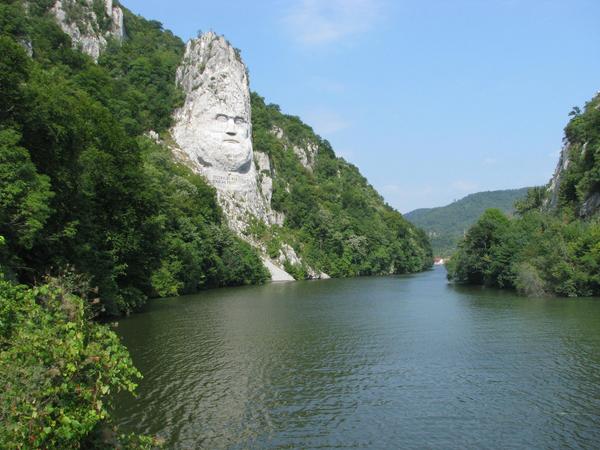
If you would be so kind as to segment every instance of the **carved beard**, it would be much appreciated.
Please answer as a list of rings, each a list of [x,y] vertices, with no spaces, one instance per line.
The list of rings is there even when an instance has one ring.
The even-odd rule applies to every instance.
[[[204,134],[202,145],[199,149],[197,157],[198,162],[204,167],[209,167],[227,172],[247,173],[250,169],[252,161],[252,146],[249,138],[236,137],[239,143],[231,143],[223,142],[223,133],[217,132],[208,132]]]

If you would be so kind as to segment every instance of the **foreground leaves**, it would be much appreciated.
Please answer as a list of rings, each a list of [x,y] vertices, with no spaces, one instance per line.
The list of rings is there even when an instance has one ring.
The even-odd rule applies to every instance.
[[[5,280],[0,281],[0,420],[0,447],[8,449],[33,448],[60,449],[101,447],[102,440],[98,438],[101,426],[109,426],[110,396],[120,391],[133,392],[141,375],[133,365],[127,350],[109,327],[88,320],[88,310],[83,299],[67,291],[62,280],[53,279],[47,284],[33,288],[11,284]],[[132,447],[147,448],[153,443],[149,438],[131,438]],[[124,445],[116,440],[112,443],[119,448]]]

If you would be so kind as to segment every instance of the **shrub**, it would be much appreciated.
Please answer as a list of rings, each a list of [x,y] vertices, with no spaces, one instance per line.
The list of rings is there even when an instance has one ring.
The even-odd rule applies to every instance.
[[[100,427],[109,423],[110,395],[120,391],[133,392],[141,375],[135,368],[127,351],[115,333],[108,326],[89,321],[91,309],[82,298],[69,291],[69,279],[50,279],[46,284],[32,289],[0,280],[0,421],[0,447],[8,449],[27,448],[64,449],[81,448],[81,443],[92,438]],[[148,444],[151,440],[142,439],[136,442]]]

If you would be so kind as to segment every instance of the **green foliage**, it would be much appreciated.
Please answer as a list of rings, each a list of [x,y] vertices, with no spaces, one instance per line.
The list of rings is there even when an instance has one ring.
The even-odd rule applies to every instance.
[[[435,256],[446,257],[452,254],[456,249],[459,241],[464,237],[464,233],[473,225],[485,210],[491,208],[497,208],[505,213],[512,214],[515,210],[514,203],[527,195],[528,188],[520,189],[482,192],[469,195],[446,206],[437,208],[417,209],[406,214],[405,218],[426,231],[431,241]]]
[[[468,231],[449,267],[455,281],[466,282],[473,284],[500,285],[504,279],[503,272],[506,255],[502,246],[510,223],[508,218],[498,209],[488,209],[482,216]],[[498,257],[504,257],[499,262]]]
[[[569,144],[568,149],[569,164],[562,178],[559,193],[559,207],[564,210],[570,209],[574,212],[579,212],[583,203],[593,195],[600,195],[600,96],[596,96],[586,104],[583,112],[577,108],[572,115],[573,116],[565,130],[565,136]]]
[[[335,277],[410,272],[422,270],[431,265],[431,250],[426,235],[386,204],[380,196],[354,166],[336,157],[329,143],[316,135],[311,128],[296,117],[282,114],[277,105],[266,105],[263,99],[252,93],[253,142],[255,150],[268,154],[274,172],[272,206],[285,214],[285,226],[251,231],[265,243],[271,257],[277,256],[282,241],[290,243],[308,265]],[[305,148],[310,145],[319,149],[314,155],[308,155],[312,171],[304,167],[292,150],[294,146]],[[306,277],[306,269],[288,264],[288,268],[297,279]],[[283,130],[283,140],[274,136],[274,127]]]
[[[32,162],[26,149],[19,147],[20,136],[13,129],[0,130],[0,232],[11,242],[26,249],[30,249],[37,235],[44,225],[51,211],[48,205],[52,196],[48,177],[37,173],[35,166]]]
[[[9,119],[14,111],[23,100],[23,84],[27,82],[30,67],[30,63],[28,58],[22,47],[12,39],[6,36],[0,36],[0,50],[3,56],[0,60],[0,97],[3,101],[0,105],[0,120],[5,121]],[[5,5],[0,5],[0,14],[7,12]],[[2,17],[1,14],[0,17],[6,19],[6,16]],[[18,33],[18,29],[13,31]]]
[[[91,448],[99,429],[109,423],[110,394],[121,391],[133,392],[140,374],[133,366],[129,355],[114,332],[106,326],[88,321],[89,310],[85,301],[68,290],[69,280],[52,279],[46,284],[32,289],[0,281],[0,378],[2,382],[0,393],[0,447],[7,449],[33,448],[64,449]],[[150,448],[150,439],[140,438],[137,443],[147,443],[137,448]]]
[[[223,226],[214,190],[188,169],[174,164],[168,150],[141,136],[149,128],[164,129],[169,126],[171,113],[179,94],[174,85],[175,70],[183,48],[181,41],[162,29],[160,25],[126,13],[128,40],[120,47],[114,42],[98,65],[71,47],[68,37],[46,16],[27,15],[17,3],[0,7],[0,23],[6,24],[6,34],[0,37],[0,52],[5,55],[0,62],[0,232],[8,242],[0,252],[0,264],[5,272],[22,282],[31,283],[48,272],[56,272],[69,265],[91,276],[93,284],[99,287],[105,314],[119,314],[136,308],[149,296],[189,293],[209,287],[262,282],[267,276],[258,256]],[[20,42],[23,33],[33,41],[34,58],[30,60]]]
[[[523,215],[528,212],[533,211],[542,211],[544,207],[544,203],[547,199],[547,188],[544,186],[536,186],[538,187],[529,188],[525,197],[518,199],[514,202],[514,207],[516,214]]]
[[[118,117],[129,116],[135,118],[135,122],[127,124],[137,133],[150,129],[161,132],[171,126],[172,112],[183,101],[183,95],[175,83],[176,70],[183,56],[184,50],[184,43],[169,31],[164,31],[160,22],[146,20],[124,9],[124,20],[127,38],[123,43],[111,42],[98,61],[99,65],[104,71],[97,70],[95,75],[91,73],[87,86],[95,91],[104,90],[103,103],[111,109]],[[102,75],[110,81],[111,86],[110,91],[106,92],[106,79],[97,79]]]
[[[568,297],[600,295],[600,219],[591,212],[584,221],[580,217],[583,203],[592,196],[600,194],[600,97],[596,96],[586,106],[583,112],[577,107],[569,114],[572,118],[565,129],[565,136],[568,144],[564,152],[569,161],[568,167],[561,176],[557,208],[550,210],[545,206],[547,199],[547,187],[538,187],[530,190],[525,198],[517,202],[515,206],[520,217],[508,220],[487,213],[471,228],[448,266],[448,278],[460,282],[514,288],[529,296],[554,295]],[[486,239],[477,239],[487,232]]]
[[[580,221],[564,222],[560,219],[546,213],[530,212],[520,217],[511,220],[489,211],[470,229],[448,267],[449,278],[454,281],[517,289],[527,295],[553,295],[571,297],[600,295],[600,221],[584,222]]]

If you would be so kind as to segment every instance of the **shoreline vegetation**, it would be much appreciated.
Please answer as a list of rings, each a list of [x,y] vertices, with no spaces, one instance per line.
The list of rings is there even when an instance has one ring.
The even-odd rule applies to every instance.
[[[422,208],[407,213],[403,216],[412,223],[426,231],[431,242],[435,257],[447,259],[457,250],[458,243],[463,238],[465,233],[488,208],[496,208],[511,216],[514,212],[514,203],[527,195],[528,188],[480,192],[468,195],[445,206],[432,208]]]
[[[161,443],[149,437],[120,434],[110,423],[110,397],[119,391],[133,392],[141,374],[134,368],[127,350],[109,326],[98,321],[136,311],[148,298],[196,293],[208,288],[263,283],[269,278],[256,250],[228,229],[213,188],[188,168],[174,162],[168,148],[149,136],[156,132],[168,143],[173,110],[182,104],[182,92],[175,86],[175,72],[183,56],[184,43],[159,23],[135,15],[122,6],[127,37],[122,43],[111,39],[96,63],[77,49],[48,12],[55,1],[26,2],[10,0],[0,4],[0,154],[0,406],[1,448],[155,448]],[[275,255],[284,238],[298,247],[300,255],[312,266],[337,277],[422,271],[432,264],[431,247],[425,234],[388,206],[356,168],[335,155],[331,147],[298,118],[282,114],[279,108],[252,94],[254,146],[269,155],[280,178],[274,180],[273,207],[287,215],[285,225],[274,229],[256,223],[247,232],[265,242],[268,251]],[[269,132],[274,125],[283,129],[291,143],[309,138],[321,146],[313,173],[309,173]],[[85,20],[84,4],[74,3],[66,11],[78,20]],[[302,266],[288,267],[297,280],[308,276]],[[93,2],[94,12],[103,13],[100,2]]]
[[[55,1],[26,2],[10,0],[0,3],[0,271],[0,447],[9,449],[32,448],[62,449],[95,448],[149,449],[162,446],[154,437],[121,434],[110,421],[111,399],[116,392],[133,392],[142,375],[106,319],[134,312],[149,298],[194,294],[209,288],[265,283],[269,276],[256,249],[229,230],[213,188],[189,168],[175,162],[167,146],[173,111],[182,104],[182,93],[175,85],[175,72],[183,57],[184,43],[159,23],[133,14],[123,7],[126,38],[122,43],[111,39],[97,62],[77,49],[48,12]],[[269,257],[276,257],[285,243],[291,243],[308,266],[335,277],[412,273],[429,269],[434,261],[428,236],[388,205],[353,165],[336,156],[330,145],[297,117],[285,114],[254,92],[252,98],[253,147],[268,155],[274,171],[272,207],[286,216],[281,227],[255,222],[247,230],[249,240],[263,242]],[[508,218],[499,210],[488,210],[468,232],[447,267],[451,281],[514,289],[528,295],[600,296],[600,224],[597,214],[581,218],[584,202],[600,192],[600,100],[596,96],[582,112],[576,109],[566,130],[571,162],[562,179],[557,207],[550,208],[547,190],[535,187],[516,207],[518,217]],[[304,168],[290,148],[310,141],[319,148],[311,171]],[[285,269],[297,279],[308,278],[306,266],[289,264]],[[68,12],[81,21],[83,2],[73,2]],[[285,145],[273,135],[273,129],[281,130],[290,145]],[[94,12],[104,11],[102,2],[93,1]]]
[[[547,296],[570,297],[600,296],[600,209],[594,203],[600,195],[600,95],[596,96],[585,105],[584,111],[575,107],[571,113],[572,118],[565,129],[565,146],[562,156],[567,159],[555,176],[554,184],[530,189],[526,198],[515,203],[517,217],[510,218],[497,209],[487,210],[467,232],[447,266],[449,280],[461,283],[490,286],[505,289],[514,289],[527,296]]]

